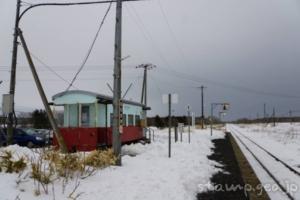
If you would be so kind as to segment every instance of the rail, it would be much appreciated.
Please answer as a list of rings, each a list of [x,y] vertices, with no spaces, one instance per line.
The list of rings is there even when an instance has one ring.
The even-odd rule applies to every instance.
[[[245,144],[245,143],[241,138],[240,136],[244,137],[252,143],[256,145],[257,147],[265,152],[277,162],[281,163],[285,168],[292,172],[296,175],[299,176],[299,173],[286,163],[280,159],[258,144],[243,134],[238,130],[235,128],[231,127],[230,126],[231,132],[235,137],[245,148],[253,157],[264,170],[286,195],[289,199],[293,200],[295,199],[288,191],[280,182],[268,168],[255,154],[249,147],[249,146]]]

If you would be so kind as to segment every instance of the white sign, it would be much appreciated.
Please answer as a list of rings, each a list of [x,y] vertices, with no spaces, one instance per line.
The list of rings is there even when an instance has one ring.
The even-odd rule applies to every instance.
[[[13,95],[9,94],[3,94],[2,105],[2,113],[5,114],[11,113],[13,110],[12,111],[13,105]]]
[[[162,100],[163,104],[168,104],[168,94],[163,94],[162,96]]]
[[[175,94],[171,94],[171,103],[173,104],[177,104],[178,102],[178,94],[174,93]],[[162,96],[162,100],[163,104],[168,104],[169,102],[169,94],[163,94]]]
[[[193,112],[191,113],[192,117],[192,127],[195,128],[195,113]]]
[[[171,96],[172,102],[174,104],[178,104],[179,100],[177,99],[179,99],[178,94],[174,93],[176,94],[172,94],[172,98]]]
[[[184,131],[183,127],[184,129],[184,123],[178,123],[178,127],[180,132],[183,133]]]

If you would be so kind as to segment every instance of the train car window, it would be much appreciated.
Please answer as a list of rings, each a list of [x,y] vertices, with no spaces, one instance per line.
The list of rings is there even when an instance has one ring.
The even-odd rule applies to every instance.
[[[128,114],[128,126],[133,126],[134,124],[134,115]]]
[[[126,114],[123,114],[123,119],[122,117],[123,122],[123,126],[127,126],[127,123]]]
[[[90,110],[88,105],[83,105],[81,108],[81,125],[85,127],[89,126],[90,118]]]
[[[135,115],[135,124],[136,126],[140,126],[141,120],[140,121],[140,116],[139,115]]]

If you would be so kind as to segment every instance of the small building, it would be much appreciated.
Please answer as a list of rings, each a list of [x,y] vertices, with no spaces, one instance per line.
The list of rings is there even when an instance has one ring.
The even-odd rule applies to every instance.
[[[112,126],[113,112],[112,97],[107,96],[91,92],[79,90],[72,90],[59,93],[53,96],[52,98],[54,106],[63,106],[64,110],[64,118],[63,127],[60,128],[61,133],[64,138],[69,151],[90,151],[102,146],[112,146]],[[122,125],[123,129],[121,137],[122,143],[127,143],[137,141],[144,138],[143,133],[142,120],[143,113],[145,109],[145,105],[135,102],[126,100],[122,100],[123,113],[122,120]],[[57,145],[55,138],[53,143]]]

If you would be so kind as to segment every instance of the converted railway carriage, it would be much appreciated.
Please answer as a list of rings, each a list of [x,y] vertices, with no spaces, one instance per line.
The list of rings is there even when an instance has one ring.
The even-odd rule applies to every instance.
[[[63,127],[60,128],[61,133],[65,141],[69,151],[90,151],[102,146],[112,146],[112,126],[113,112],[112,97],[107,96],[91,92],[78,90],[60,92],[52,97],[54,106],[64,106],[64,118]],[[143,135],[142,118],[145,107],[140,103],[124,100],[122,100],[122,113],[123,111],[122,121],[123,129],[121,137],[122,143],[127,143],[143,139]],[[58,145],[56,140],[54,137],[54,145]]]

